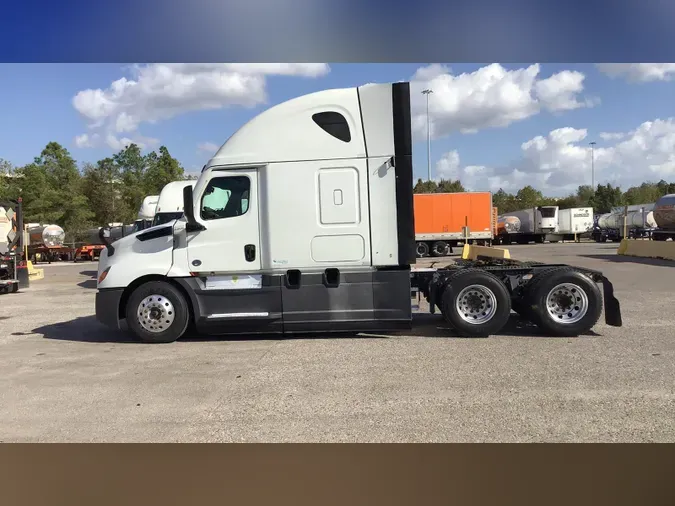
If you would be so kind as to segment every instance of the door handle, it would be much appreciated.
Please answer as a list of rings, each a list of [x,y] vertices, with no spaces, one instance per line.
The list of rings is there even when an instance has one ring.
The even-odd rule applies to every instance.
[[[251,262],[255,261],[256,255],[256,250],[255,245],[249,244],[248,244],[244,246],[244,252],[246,261]]]

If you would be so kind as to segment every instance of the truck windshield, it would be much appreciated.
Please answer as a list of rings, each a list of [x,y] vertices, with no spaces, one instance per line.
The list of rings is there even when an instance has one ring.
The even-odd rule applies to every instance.
[[[553,207],[544,207],[540,208],[541,217],[544,218],[554,218],[555,216],[555,208]]]
[[[154,218],[152,225],[153,227],[159,225],[167,223],[173,220],[180,219],[183,215],[183,211],[177,212],[157,213]]]

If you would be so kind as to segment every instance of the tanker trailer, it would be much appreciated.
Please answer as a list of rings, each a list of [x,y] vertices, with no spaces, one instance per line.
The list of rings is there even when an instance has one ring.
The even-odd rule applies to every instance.
[[[494,239],[495,244],[511,244],[511,234],[517,234],[521,228],[521,222],[518,217],[509,215],[499,216],[497,220],[497,234]]]
[[[62,227],[54,224],[50,225],[43,225],[29,224],[26,231],[28,240],[27,248],[28,258],[35,262],[46,260],[50,263],[57,260],[67,260],[72,253],[72,249],[64,245],[65,237],[65,232]]]
[[[670,238],[670,239],[675,240],[675,194],[670,194],[662,197],[657,201],[654,207],[653,213],[657,228],[652,233],[652,238],[655,240],[659,240],[664,241]]]
[[[624,215],[624,212],[618,212],[607,213],[599,216],[596,229],[593,234],[593,238],[598,242],[615,241],[620,241],[624,236],[624,226],[629,238],[641,238],[648,237],[656,225],[653,211],[642,212],[640,209],[636,211],[630,211]]]

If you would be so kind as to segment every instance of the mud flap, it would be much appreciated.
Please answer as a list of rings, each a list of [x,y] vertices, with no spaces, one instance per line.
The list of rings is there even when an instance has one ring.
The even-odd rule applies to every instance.
[[[605,323],[611,326],[618,327],[622,327],[622,320],[620,304],[614,295],[614,290],[613,285],[604,275],[602,278],[604,301]]]

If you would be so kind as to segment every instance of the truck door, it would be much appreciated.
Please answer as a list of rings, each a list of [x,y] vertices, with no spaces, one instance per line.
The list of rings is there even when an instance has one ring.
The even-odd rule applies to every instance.
[[[207,228],[194,234],[188,234],[188,258],[190,269],[196,272],[233,273],[259,271],[261,267],[260,252],[260,235],[258,215],[259,208],[258,197],[258,168],[221,171],[214,171],[202,194],[195,196],[195,218]]]

